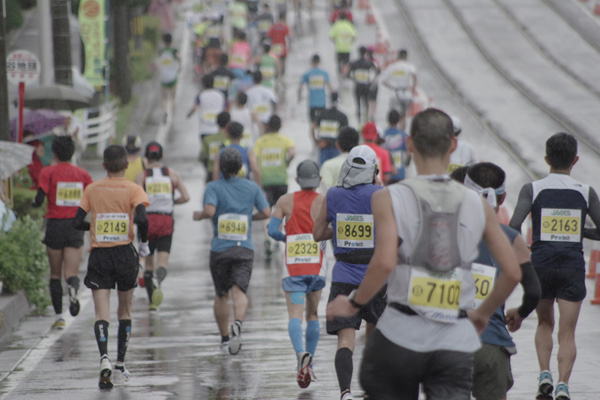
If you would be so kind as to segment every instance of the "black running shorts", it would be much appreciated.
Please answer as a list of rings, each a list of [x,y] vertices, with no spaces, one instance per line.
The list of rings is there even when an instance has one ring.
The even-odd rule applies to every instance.
[[[220,297],[225,296],[234,285],[238,286],[245,294],[248,288],[253,266],[254,251],[241,246],[234,246],[222,252],[210,252],[210,268],[216,295]]]
[[[148,241],[150,253],[150,255],[153,255],[155,251],[160,252],[165,252],[170,253],[172,242],[172,234],[167,236],[159,237],[159,238]]]
[[[541,299],[560,299],[573,302],[577,302],[581,301],[586,297],[585,274],[585,269],[558,267],[534,267],[539,280],[542,291]]]
[[[113,289],[116,287],[120,291],[127,291],[137,286],[137,280],[139,264],[138,254],[132,244],[106,248],[94,248],[90,253],[88,261],[88,267],[87,274],[84,280],[85,286],[93,290],[96,289]]]
[[[419,386],[421,382],[426,398],[430,400],[461,400],[470,399],[473,369],[473,357],[472,353],[449,351],[416,352],[397,345],[386,338],[379,330],[375,329],[369,338],[364,349],[359,378],[361,385],[370,398],[384,400],[417,400],[419,396]]]
[[[351,317],[337,317],[332,320],[327,320],[326,325],[327,334],[337,335],[338,331],[345,328],[353,328],[359,331],[362,320],[372,323],[376,323],[383,312],[387,304],[386,297],[386,292],[387,288],[385,285],[368,304],[358,313]],[[349,295],[359,285],[337,282],[332,282],[328,302],[329,303],[339,295]]]
[[[79,248],[83,246],[84,231],[74,229],[72,226],[72,219],[46,219],[46,230],[43,242],[49,248],[57,250],[61,250],[66,247],[73,248]]]

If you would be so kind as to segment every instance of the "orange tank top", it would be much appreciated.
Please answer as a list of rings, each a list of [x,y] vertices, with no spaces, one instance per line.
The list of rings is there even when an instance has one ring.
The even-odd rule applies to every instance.
[[[286,252],[285,256],[287,269],[289,276],[312,275],[319,275],[321,270],[323,253],[319,244],[314,241],[312,234],[314,223],[311,217],[310,212],[312,204],[318,193],[306,190],[302,190],[294,193],[292,215],[285,225],[286,235]]]

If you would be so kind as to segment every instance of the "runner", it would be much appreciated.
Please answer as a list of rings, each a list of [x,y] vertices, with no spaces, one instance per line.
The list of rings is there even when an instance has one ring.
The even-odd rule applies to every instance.
[[[255,71],[252,73],[254,85],[246,91],[248,102],[248,108],[253,112],[263,125],[267,125],[272,115],[276,112],[278,100],[277,96],[273,90],[262,85],[263,77],[261,71]]]
[[[322,178],[321,185],[325,193],[330,187],[337,185],[340,171],[343,164],[346,160],[351,149],[359,145],[359,134],[354,128],[347,126],[340,129],[340,133],[336,139],[336,148],[341,152],[338,156],[324,162],[321,168],[321,176]]]
[[[228,104],[229,91],[231,90],[232,86],[232,81],[237,77],[227,66],[229,62],[229,56],[224,53],[219,56],[219,66],[213,71],[209,74],[213,79],[213,88],[218,90],[222,92],[224,96],[226,104]]]
[[[319,113],[326,109],[326,87],[330,93],[334,93],[330,83],[329,74],[324,70],[319,67],[320,61],[320,57],[318,54],[314,54],[311,59],[311,69],[304,74],[303,74],[298,87],[297,94],[298,103],[300,103],[302,99],[302,89],[305,84],[308,89],[308,113],[311,124],[314,124]],[[311,128],[311,135],[316,144],[316,138],[314,134],[314,130]]]
[[[262,85],[276,91],[277,78],[280,76],[280,64],[277,56],[272,53],[270,41],[266,41],[262,43],[262,53],[253,58],[252,63],[255,67],[255,69],[261,71],[263,78]]]
[[[244,128],[243,137],[241,144],[245,147],[252,148],[256,139],[262,134],[264,128],[262,123],[252,111],[247,107],[248,95],[244,92],[238,92],[235,97],[235,101],[230,109],[231,120],[242,124]]]
[[[369,118],[369,94],[372,83],[373,83],[378,72],[378,69],[374,63],[368,58],[366,47],[362,46],[358,49],[359,55],[359,59],[352,62],[349,67],[349,75],[355,83],[355,88],[354,93],[356,104],[356,112],[358,124],[365,124]]]
[[[288,50],[290,38],[290,31],[286,21],[286,17],[285,13],[279,13],[279,18],[277,22],[273,24],[267,34],[267,37],[271,40],[272,44],[271,49],[274,55],[275,55],[279,58],[281,75],[282,77],[285,73],[285,62]]]
[[[413,154],[419,177],[394,185],[374,194],[371,200],[376,235],[374,254],[360,286],[348,296],[339,296],[328,305],[327,318],[355,316],[387,282],[387,306],[365,347],[360,372],[360,381],[368,396],[374,399],[418,399],[420,383],[428,399],[469,399],[473,368],[472,353],[480,347],[478,333],[484,329],[492,313],[503,303],[520,279],[519,267],[506,237],[501,230],[494,212],[476,193],[444,176],[453,144],[451,119],[440,110],[428,109],[416,115],[412,123],[408,148]],[[475,301],[475,288],[470,266],[477,253],[477,243],[483,236],[501,271],[488,298],[477,309],[465,310]],[[442,251],[444,257],[434,257]]]
[[[136,176],[136,183],[144,188],[150,201],[146,209],[149,224],[148,239],[150,254],[145,259],[144,285],[148,295],[150,311],[156,311],[161,303],[163,295],[161,285],[166,277],[169,256],[174,229],[174,222],[173,215],[174,205],[188,202],[190,198],[186,188],[178,172],[163,165],[162,161],[163,155],[163,147],[157,142],[150,142],[145,148],[145,156],[148,161],[147,168]],[[155,251],[156,253],[156,275],[157,285],[153,282],[155,266]],[[175,191],[179,191],[179,197],[175,198]]]
[[[382,187],[374,184],[377,173],[376,153],[367,146],[357,146],[351,150],[342,167],[337,185],[328,190],[314,225],[313,235],[316,242],[332,239],[336,262],[333,269],[329,303],[341,295],[349,295],[361,282],[373,251],[375,234],[370,200],[373,193],[377,192]],[[355,341],[355,333],[360,327],[362,320],[367,322],[366,337],[370,336],[385,306],[385,289],[382,289],[376,296],[360,313],[349,318],[338,318],[327,321],[327,334],[338,335],[338,347],[335,357],[335,367],[341,394],[341,400],[352,399],[351,384],[353,369],[353,356]]]
[[[388,184],[393,173],[396,174],[395,168],[392,164],[390,154],[389,152],[377,144],[380,137],[374,122],[368,122],[363,127],[362,134],[364,141],[364,145],[368,146],[376,153],[379,172],[379,177],[383,184]]]
[[[234,355],[240,352],[242,325],[248,305],[248,300],[246,295],[253,267],[254,247],[251,235],[252,231],[251,221],[270,218],[270,208],[259,186],[250,180],[237,178],[243,160],[240,154],[235,148],[228,148],[220,154],[220,168],[224,178],[207,184],[204,196],[204,209],[193,213],[193,220],[212,219],[214,236],[211,242],[210,269],[215,289],[214,312],[221,338],[221,350],[228,348],[230,354]],[[228,333],[229,309],[229,301],[232,297],[235,322],[231,326],[231,338]],[[253,207],[260,211],[253,215]]]
[[[40,207],[43,203],[46,195],[48,199],[47,211],[45,216],[46,234],[43,242],[46,246],[50,270],[50,278],[49,287],[51,300],[56,316],[55,322],[51,325],[53,329],[64,329],[66,325],[62,313],[62,303],[63,297],[62,280],[63,274],[68,286],[69,304],[69,311],[72,316],[77,316],[80,310],[80,304],[77,297],[80,284],[78,275],[83,249],[83,232],[76,230],[72,227],[72,220],[80,203],[85,187],[92,183],[92,179],[87,171],[75,166],[70,163],[75,147],[71,136],[56,136],[51,144],[54,155],[54,165],[45,167],[41,171],[39,177],[39,187],[33,203],[33,207]]]
[[[199,119],[199,138],[202,149],[205,137],[219,133],[219,127],[217,123],[217,115],[225,110],[225,97],[221,91],[213,88],[214,82],[214,78],[210,75],[205,75],[202,79],[203,90],[196,96],[194,104],[187,114],[186,118],[190,118],[198,109]],[[202,151],[199,158],[202,159]]]
[[[514,382],[511,370],[510,357],[518,351],[508,331],[514,332],[520,328],[522,322],[535,308],[539,300],[541,292],[540,285],[530,260],[529,251],[523,237],[515,230],[505,225],[500,226],[508,238],[521,269],[522,276],[521,283],[524,292],[522,303],[518,308],[513,308],[505,312],[503,305],[494,312],[480,337],[483,347],[474,354],[473,395],[477,400],[492,400],[505,399]],[[506,173],[494,163],[479,163],[469,167],[463,167],[452,172],[451,177],[484,196],[497,213],[506,197],[505,186]],[[481,241],[479,245],[479,255],[472,266],[476,284],[476,302],[479,303],[488,296],[498,272],[496,265],[485,242]],[[464,177],[455,177],[455,175],[464,175]]]
[[[600,224],[600,203],[596,192],[592,187],[578,182],[570,177],[571,170],[579,159],[577,152],[577,141],[572,135],[565,133],[557,133],[546,141],[546,161],[550,167],[550,173],[547,177],[525,185],[521,189],[510,226],[518,231],[527,216],[531,211],[532,218],[533,240],[531,247],[531,259],[542,288],[542,294],[536,310],[538,322],[535,338],[535,342],[540,370],[537,399],[552,399],[553,379],[550,369],[550,362],[553,343],[552,334],[555,322],[554,302],[558,304],[559,317],[558,322],[558,381],[554,393],[554,400],[569,400],[568,384],[576,356],[575,330],[582,302],[586,295],[585,276],[585,262],[583,254],[582,241],[584,237],[596,240],[600,239],[597,228]],[[584,228],[587,214],[591,217],[596,228]]]
[[[159,75],[159,80],[161,84],[161,88],[162,108],[164,112],[163,123],[167,122],[169,105],[169,101],[171,104],[171,114],[174,118],[176,105],[175,102],[175,91],[177,83],[177,79],[180,71],[180,60],[177,49],[172,47],[172,38],[171,34],[164,34],[162,38],[163,40],[164,46],[159,52],[157,63]]]
[[[257,161],[255,156],[251,148],[244,147],[241,143],[243,136],[244,128],[239,122],[231,122],[227,127],[227,138],[230,143],[229,145],[220,149],[219,154],[215,159],[213,170],[213,180],[222,179],[223,175],[220,171],[219,161],[221,153],[228,148],[234,148],[239,151],[242,157],[242,166],[239,172],[238,177],[250,179],[250,176],[260,186],[261,184]]]
[[[88,186],[85,190],[78,209],[72,222],[75,229],[90,231],[91,249],[88,261],[88,269],[84,282],[86,286],[92,290],[95,312],[94,332],[100,355],[100,374],[99,385],[100,389],[109,389],[113,387],[112,367],[108,354],[108,332],[110,317],[110,290],[116,287],[118,294],[118,348],[114,382],[121,383],[129,379],[131,375],[125,367],[124,362],[132,327],[131,315],[133,291],[137,283],[139,264],[138,257],[150,255],[147,239],[148,223],[145,208],[148,204],[148,198],[141,187],[125,179],[124,175],[127,164],[127,155],[123,146],[111,145],[104,150],[103,165],[107,172],[107,177]],[[139,254],[132,245],[134,237],[133,223],[137,224],[137,231],[140,239]],[[85,222],[85,216],[91,212],[91,222]]]
[[[247,5],[245,1],[238,0],[234,0],[228,7],[229,15],[229,22],[232,28],[232,36],[234,37],[241,32],[245,32],[248,26],[248,9]]]
[[[407,152],[406,143],[408,135],[403,129],[405,125],[405,116],[394,110],[390,110],[388,114],[388,121],[389,127],[384,131],[385,149],[391,153],[393,165],[396,169],[396,173],[390,176],[389,185],[405,179],[405,168],[410,164],[411,158],[411,154]]]
[[[455,151],[451,154],[450,163],[448,167],[448,172],[450,172],[457,168],[464,166],[469,166],[474,164],[478,162],[476,154],[471,145],[458,137],[462,130],[460,118],[452,116],[454,135],[457,139],[457,146]]]
[[[220,150],[224,147],[228,139],[226,131],[231,120],[230,115],[227,111],[223,111],[217,115],[217,124],[219,128],[219,132],[213,135],[209,135],[204,138],[202,146],[201,159],[206,169],[206,181],[207,183],[213,180],[214,163]]]
[[[336,91],[331,94],[331,107],[320,112],[317,116],[311,127],[311,134],[313,139],[320,149],[320,165],[323,165],[324,162],[339,155],[340,153],[336,146],[336,140],[341,129],[348,125],[348,119],[346,115],[337,108],[338,100],[338,95]],[[319,134],[317,138],[314,130],[318,129]]]
[[[374,121],[375,114],[377,105],[378,89],[378,82],[377,78],[373,80],[369,89],[368,100],[368,106],[369,104],[368,113],[368,121]],[[381,65],[379,61],[374,57],[374,46],[370,45],[372,46],[367,46],[367,59],[373,63],[376,67],[376,72],[378,76],[381,71]]]
[[[322,290],[326,282],[326,268],[322,267],[324,247],[313,240],[312,234],[314,221],[321,207],[323,196],[316,193],[320,181],[318,164],[311,160],[306,160],[297,165],[296,180],[302,190],[292,193],[286,194],[277,201],[268,226],[269,237],[286,243],[286,255],[284,259],[286,265],[285,276],[282,281],[282,286],[285,293],[289,318],[288,331],[297,359],[297,382],[302,389],[308,387],[312,380],[316,380],[312,366],[320,334],[320,327],[317,310]],[[306,352],[303,346],[302,314],[306,314]],[[278,229],[285,218],[285,234]]]
[[[258,41],[259,43],[263,43],[267,37],[268,33],[275,21],[273,15],[270,10],[269,4],[265,2],[262,6],[262,10],[255,19],[256,27],[257,25]]]
[[[240,31],[234,36],[234,40],[230,50],[230,58],[229,67],[236,77],[236,80],[233,84],[233,93],[244,90],[251,84],[246,72],[250,64],[251,56],[251,49],[247,39],[246,32]]]
[[[350,8],[348,4],[347,0],[341,0],[341,1],[338,7],[337,5],[334,10],[331,13],[329,17],[329,21],[332,25],[333,24],[339,19],[341,13],[345,13],[348,21],[353,23],[353,16]]]
[[[398,60],[385,68],[379,76],[378,81],[393,92],[389,99],[389,108],[397,110],[401,114],[406,114],[412,103],[413,96],[416,92],[417,77],[416,74],[417,71],[415,66],[407,61],[407,51],[403,49],[398,51]]]
[[[340,83],[343,76],[347,75],[347,70],[352,46],[357,35],[354,25],[348,20],[345,12],[339,13],[339,18],[332,26],[329,33],[329,37],[333,40],[337,57],[338,76],[340,77]]]
[[[122,144],[125,148],[127,152],[127,158],[128,164],[125,173],[125,178],[130,181],[134,183],[135,176],[145,168],[145,160],[139,156],[141,149],[142,144],[141,137],[133,135],[128,135],[122,139]]]

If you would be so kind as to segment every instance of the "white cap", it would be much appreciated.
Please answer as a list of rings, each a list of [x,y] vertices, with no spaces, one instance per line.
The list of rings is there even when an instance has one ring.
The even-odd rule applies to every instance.
[[[370,168],[377,163],[376,153],[368,146],[364,145],[360,145],[351,149],[347,159],[347,163],[352,167],[362,169]]]
[[[461,133],[462,128],[461,124],[461,120],[456,116],[451,116],[451,118],[453,125],[453,130],[454,136],[456,136]]]

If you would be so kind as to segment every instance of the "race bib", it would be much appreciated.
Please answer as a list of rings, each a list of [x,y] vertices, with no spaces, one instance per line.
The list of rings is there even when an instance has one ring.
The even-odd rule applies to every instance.
[[[244,54],[236,53],[234,54],[232,54],[232,58],[231,60],[232,64],[239,65],[245,65],[246,63],[246,56],[245,58]]]
[[[253,108],[254,113],[258,116],[262,116],[263,115],[269,113],[270,109],[268,104],[256,104]]]
[[[319,132],[321,137],[324,138],[336,139],[338,135],[340,123],[338,121],[328,120],[321,120],[319,127]]]
[[[218,141],[212,141],[208,143],[209,151],[209,160],[214,161],[216,158],[223,144],[224,143],[222,143]]]
[[[315,89],[323,89],[325,84],[325,80],[324,76],[320,75],[314,75],[309,77],[309,88],[314,90]]]
[[[238,241],[246,241],[248,238],[248,230],[249,224],[247,215],[235,214],[223,214],[218,217],[218,238],[220,239]]]
[[[477,263],[473,263],[471,268],[471,272],[473,276],[475,283],[476,289],[475,304],[477,308],[488,296],[491,292],[496,275],[497,269],[494,267]]]
[[[282,56],[284,52],[284,48],[283,44],[278,43],[272,45],[272,50],[274,54],[278,56]]]
[[[282,150],[278,148],[266,148],[261,151],[261,166],[266,167],[278,167],[283,165],[283,157]]]
[[[238,177],[245,178],[247,177],[248,173],[248,169],[245,163],[242,163],[242,167],[240,169],[238,173]]]
[[[374,248],[374,237],[373,216],[370,214],[350,214],[336,213],[336,225],[337,233],[336,242],[338,247],[343,248]]]
[[[171,198],[173,192],[172,183],[169,177],[147,177],[145,181],[145,185],[147,196],[148,194],[149,199],[166,198]]]
[[[399,150],[397,151],[392,151],[391,153],[394,164],[397,169],[403,168],[403,161],[404,151]]]
[[[581,242],[581,210],[575,209],[551,209],[543,208],[541,211],[541,219],[540,240],[545,241],[574,242]]]
[[[96,215],[95,224],[95,231],[96,241],[101,242],[112,242],[127,241],[129,238],[129,215],[125,213],[101,213]]]
[[[354,73],[354,77],[356,82],[360,84],[368,84],[370,81],[370,77],[369,70],[365,69],[357,69]]]
[[[205,112],[202,114],[202,118],[204,122],[209,123],[215,123],[217,118],[217,113],[211,112]]]
[[[286,245],[287,249],[286,254],[287,255],[286,260],[287,265],[295,264],[316,263],[320,262],[320,245],[314,241],[312,234],[299,234],[297,235],[290,235],[286,236]]]
[[[261,20],[258,24],[258,31],[261,32],[266,32],[270,29],[271,25],[271,22],[267,20]]]
[[[275,68],[272,66],[261,66],[260,69],[264,79],[270,79],[274,77],[275,75]]]
[[[392,76],[397,77],[404,77],[406,75],[406,71],[402,69],[396,69],[391,72],[391,74]]]
[[[226,76],[215,76],[214,79],[213,87],[216,89],[224,91],[228,89],[229,87],[230,82],[230,78]]]
[[[56,206],[74,207],[78,207],[80,203],[83,193],[83,182],[58,182],[57,185],[56,196],[56,200],[55,202]]]
[[[342,33],[339,38],[339,40],[340,44],[345,45],[350,45],[353,43],[354,37],[352,34],[346,33]]]
[[[461,291],[461,287],[462,269],[456,267],[454,270],[444,273],[431,272],[422,268],[418,268],[412,267],[408,295],[409,306],[426,318],[436,321],[450,323],[456,322],[458,318],[459,302]]]

